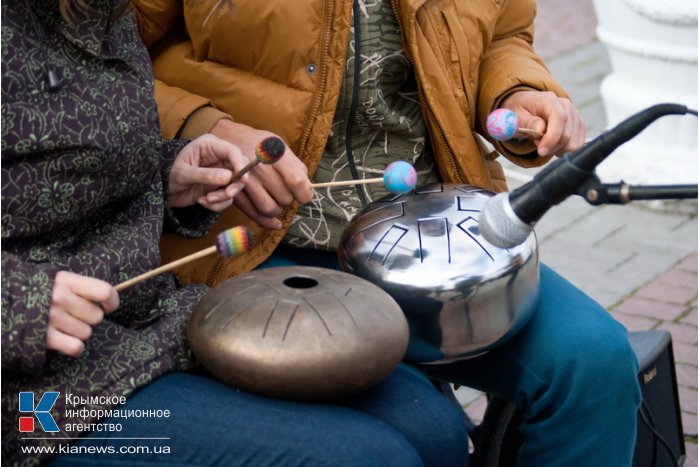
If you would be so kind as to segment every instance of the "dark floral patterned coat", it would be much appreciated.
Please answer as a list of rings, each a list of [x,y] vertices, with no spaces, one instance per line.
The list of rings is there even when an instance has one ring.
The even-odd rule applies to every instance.
[[[185,341],[184,328],[191,310],[206,290],[203,286],[178,287],[172,275],[162,275],[121,292],[121,306],[96,327],[78,359],[47,351],[45,341],[54,275],[60,270],[68,270],[116,284],[160,265],[158,242],[165,226],[187,236],[198,235],[213,222],[213,215],[188,207],[189,217],[169,210],[164,203],[164,191],[175,154],[184,143],[161,141],[149,57],[139,38],[131,12],[112,20],[113,0],[90,0],[95,9],[91,14],[77,12],[72,25],[64,22],[57,10],[58,1],[14,0],[2,4],[2,464],[34,465],[40,457],[20,452],[20,446],[38,446],[57,442],[19,438],[51,436],[38,429],[33,433],[19,433],[18,392],[34,391],[36,400],[47,390],[61,392],[51,412],[61,430],[54,437],[77,436],[62,429],[68,424],[91,424],[96,419],[66,416],[66,395],[111,399],[127,395],[166,372],[189,368],[193,363]],[[91,405],[90,409],[109,409],[110,403]],[[190,218],[188,226],[177,217]]]

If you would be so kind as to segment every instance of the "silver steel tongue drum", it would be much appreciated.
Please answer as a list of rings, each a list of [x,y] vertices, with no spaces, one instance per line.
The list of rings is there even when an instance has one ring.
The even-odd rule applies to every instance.
[[[480,236],[477,222],[482,206],[493,193],[467,185],[435,184],[416,188],[411,194],[389,195],[372,203],[354,218],[343,234],[338,254],[342,269],[372,282],[390,294],[402,308],[407,318],[410,330],[408,360],[438,366],[487,352],[515,334],[531,316],[539,291],[539,264],[536,239],[534,233],[522,244],[514,248],[504,249],[492,246]]]
[[[343,272],[318,268],[297,266],[263,269],[231,278],[210,291],[198,304],[189,322],[187,332],[192,350],[204,367],[219,379],[242,389],[273,397],[300,400],[321,400],[341,397],[372,386],[388,376],[404,356],[408,342],[408,325],[401,309],[388,294],[368,281]]]

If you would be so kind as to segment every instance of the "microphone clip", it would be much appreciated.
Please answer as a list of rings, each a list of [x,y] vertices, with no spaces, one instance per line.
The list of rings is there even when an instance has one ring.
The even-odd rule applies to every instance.
[[[588,179],[582,183],[574,194],[579,195],[590,204],[596,206],[607,204],[623,205],[632,201],[643,200],[665,200],[698,199],[698,184],[660,185],[630,185],[622,180],[618,183],[602,183],[595,173]]]

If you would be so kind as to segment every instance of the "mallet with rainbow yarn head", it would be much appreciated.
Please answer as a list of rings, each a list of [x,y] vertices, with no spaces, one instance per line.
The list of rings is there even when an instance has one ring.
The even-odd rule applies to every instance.
[[[238,226],[227,230],[219,234],[216,239],[216,245],[207,248],[159,267],[123,282],[115,286],[116,291],[121,291],[144,280],[172,270],[180,266],[217,252],[222,258],[229,258],[237,256],[248,251],[252,248],[254,241],[253,233],[246,226]]]
[[[233,175],[231,182],[234,182],[238,180],[245,174],[254,168],[259,163],[268,164],[272,164],[276,162],[284,155],[286,147],[284,143],[280,138],[272,136],[264,139],[257,145],[255,151],[256,159],[250,162],[239,171]]]

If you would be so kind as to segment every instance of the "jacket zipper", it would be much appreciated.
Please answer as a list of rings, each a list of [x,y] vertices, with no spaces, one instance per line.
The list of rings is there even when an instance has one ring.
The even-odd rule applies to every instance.
[[[437,120],[429,106],[426,105],[427,115],[433,124],[434,128],[438,128],[437,136],[442,147],[444,147],[449,157],[450,163],[458,182],[462,184],[465,183],[462,177],[457,165],[456,158],[447,143],[444,133],[438,123]],[[419,95],[421,94],[419,90]]]
[[[224,265],[224,261],[222,258],[218,258],[216,263],[210,275],[205,284],[206,285],[210,288],[214,286],[215,282],[215,281]]]
[[[400,16],[398,12],[398,8],[397,6],[398,0],[391,0],[391,5],[397,25],[401,39],[402,47],[406,54],[407,58],[415,69],[415,64],[411,56],[408,52],[408,48],[406,43],[403,25]]]
[[[438,143],[444,148],[448,155],[452,169],[459,183],[465,183],[458,169],[456,158],[448,145],[442,129],[438,123],[426,97],[423,94],[420,82],[417,87],[419,99],[426,111],[427,116],[433,124],[433,127],[438,129],[437,134],[439,140]],[[408,49],[405,37],[403,25],[397,7],[398,0],[392,0],[391,5],[397,24],[401,39],[402,46],[409,61],[415,69],[415,63]]]
[[[299,154],[300,150],[305,147],[311,132],[312,124],[320,107],[326,84],[327,76],[327,67],[324,61],[328,54],[331,40],[333,12],[334,1],[330,0],[326,2],[326,27],[325,34],[323,38],[323,47],[318,67],[319,77],[319,85],[312,104],[311,111],[307,120],[307,124],[297,145],[295,152]],[[213,287],[226,262],[224,258],[218,258],[216,263],[205,284],[210,287]],[[262,244],[270,238],[271,234],[268,230],[264,230],[257,240],[257,244]],[[290,209],[286,207],[280,217],[285,217]]]
[[[334,0],[326,1],[327,9],[326,25],[327,25],[323,41],[323,47],[318,68],[319,74],[319,85],[307,120],[307,124],[297,146],[297,153],[305,146],[311,132],[312,124],[320,107],[326,84],[327,76],[327,68],[325,61],[330,47],[332,27]]]

